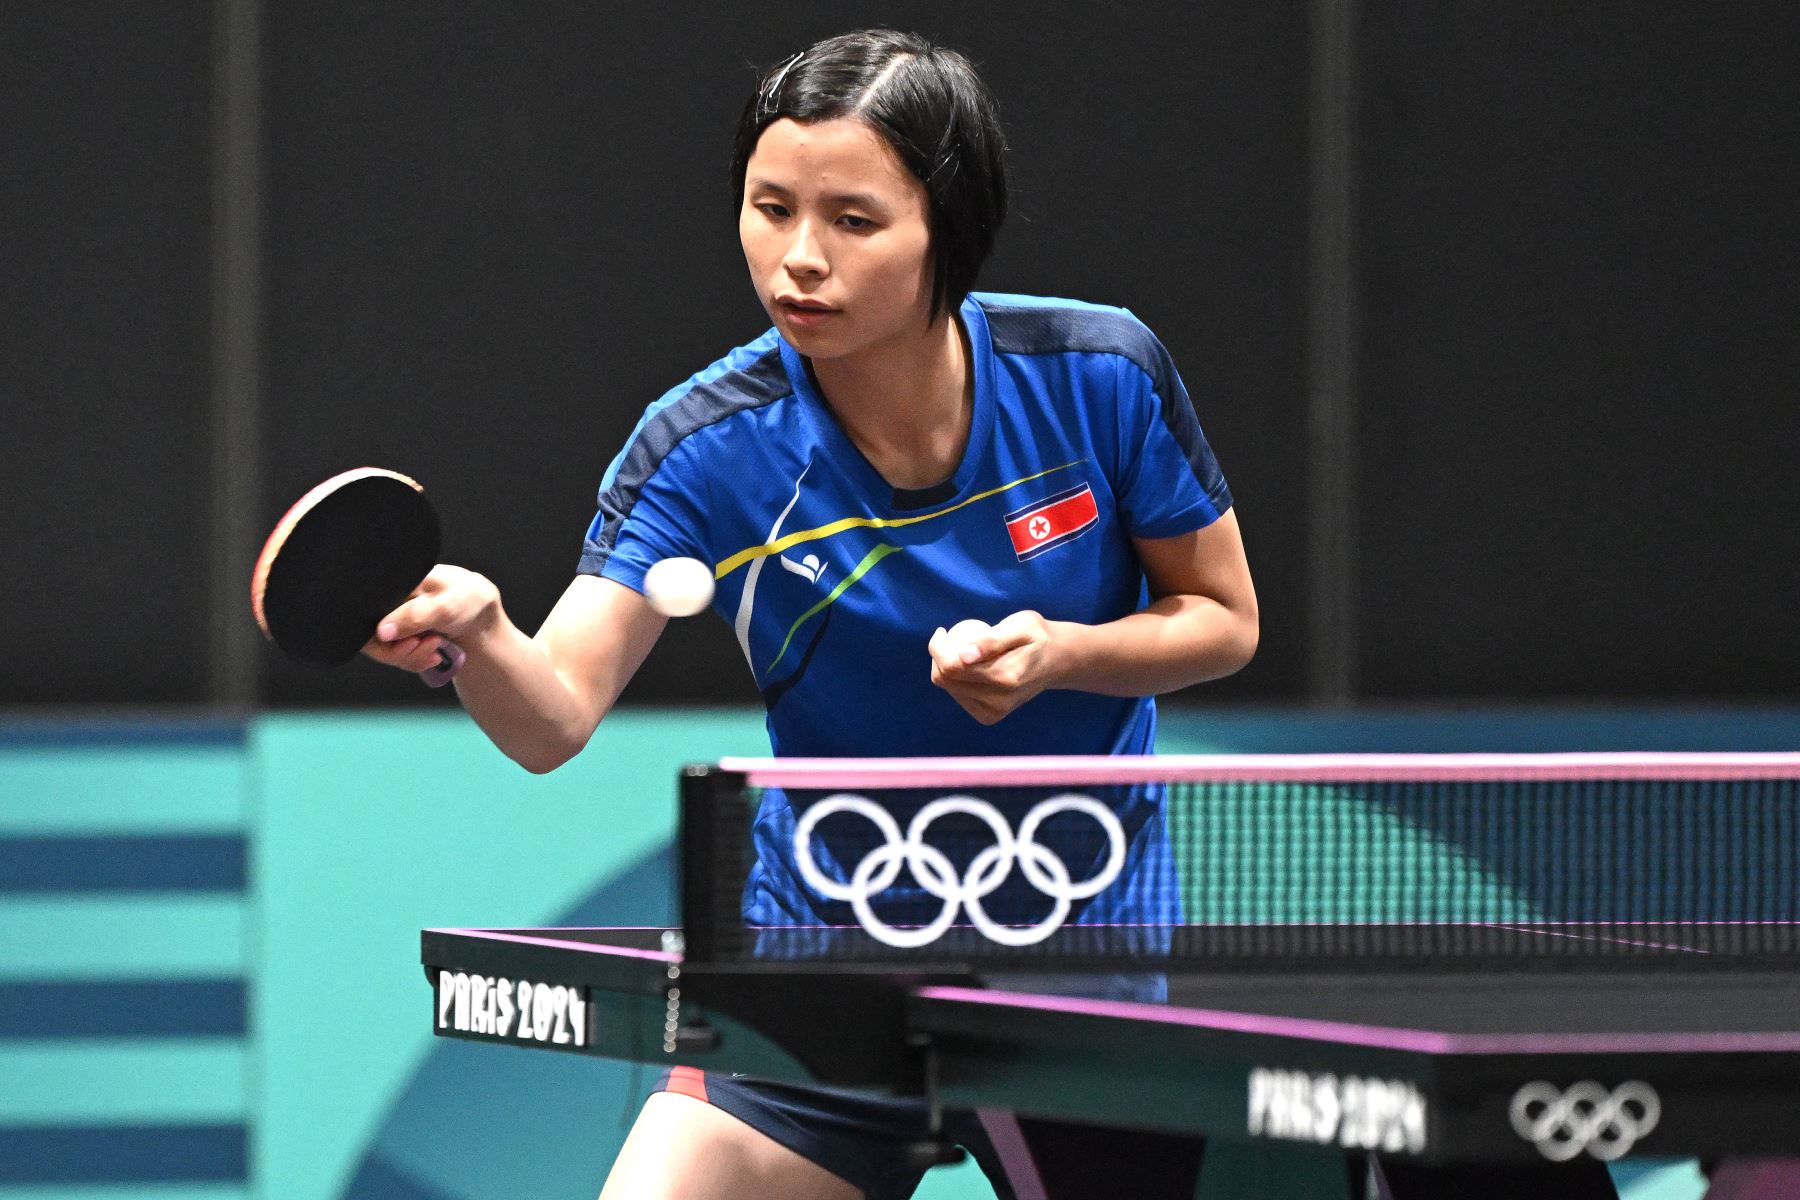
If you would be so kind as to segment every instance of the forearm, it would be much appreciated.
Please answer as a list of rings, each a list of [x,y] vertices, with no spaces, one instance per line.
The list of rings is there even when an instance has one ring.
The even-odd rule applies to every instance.
[[[1143,696],[1163,693],[1232,674],[1243,667],[1253,655],[1258,641],[1258,619],[1254,610],[1233,609],[1213,599],[1195,595],[1170,595],[1155,601],[1145,609],[1103,625],[1051,622],[1055,658],[1052,687],[1116,696]]]
[[[585,744],[604,713],[594,713],[559,674],[544,646],[526,635],[502,613],[490,627],[463,646],[468,658],[455,683],[462,704],[479,726],[502,752],[535,774],[550,771],[575,755]]]

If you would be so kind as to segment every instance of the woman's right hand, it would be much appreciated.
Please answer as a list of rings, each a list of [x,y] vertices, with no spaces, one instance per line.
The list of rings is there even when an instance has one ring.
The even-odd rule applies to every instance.
[[[498,588],[483,575],[457,566],[439,563],[405,602],[381,620],[374,638],[362,648],[366,656],[380,663],[417,674],[440,665],[439,649],[448,641],[466,650],[500,619],[502,612]]]

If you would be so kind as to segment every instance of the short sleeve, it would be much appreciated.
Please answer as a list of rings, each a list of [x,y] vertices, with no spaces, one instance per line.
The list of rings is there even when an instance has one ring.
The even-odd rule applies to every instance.
[[[598,498],[598,509],[585,537],[577,572],[612,579],[641,592],[645,573],[655,562],[674,557],[688,557],[712,564],[706,541],[707,481],[701,467],[687,445],[678,446],[653,463],[646,461],[641,440],[635,438],[621,453],[604,475]]]
[[[1162,343],[1146,330],[1130,354],[1117,356],[1118,452],[1115,480],[1116,501],[1128,533],[1139,538],[1172,537],[1208,526],[1232,506],[1233,501],[1221,469],[1203,433],[1189,395]]]

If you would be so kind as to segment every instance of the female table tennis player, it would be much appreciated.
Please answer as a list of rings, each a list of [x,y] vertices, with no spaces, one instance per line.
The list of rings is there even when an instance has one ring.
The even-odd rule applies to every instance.
[[[775,326],[655,401],[604,477],[576,577],[534,638],[513,625],[489,579],[446,564],[383,623],[368,655],[408,671],[432,668],[441,637],[468,654],[457,684],[464,705],[501,750],[532,771],[551,771],[583,748],[666,623],[643,596],[646,569],[669,557],[697,558],[716,570],[715,610],[731,624],[765,699],[774,753],[788,756],[1151,753],[1155,694],[1237,671],[1258,643],[1258,610],[1230,494],[1170,358],[1152,333],[1123,308],[971,291],[1007,210],[1004,145],[991,96],[965,57],[907,34],[865,30],[822,41],[764,73],[738,127],[733,168],[740,235],[753,286]],[[900,1197],[920,1178],[904,1149],[924,1131],[919,1107],[682,1071],[647,1101],[606,1184],[604,1197]],[[1133,839],[1125,873],[1087,918],[1178,919],[1161,811],[1122,814]],[[805,910],[811,901],[784,849],[793,816],[782,804],[758,817],[762,865],[745,903],[753,919]],[[971,1120],[949,1124],[989,1168],[993,1152]],[[969,639],[944,632],[966,618],[992,625]]]

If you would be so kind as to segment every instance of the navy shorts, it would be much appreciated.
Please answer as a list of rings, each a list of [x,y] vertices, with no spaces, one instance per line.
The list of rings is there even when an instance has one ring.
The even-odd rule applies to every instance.
[[[942,1125],[943,1138],[964,1147],[980,1165],[1000,1200],[1067,1200],[1097,1196],[1194,1197],[1206,1145],[1198,1137],[1022,1118],[994,1110],[945,1110]],[[928,1126],[924,1102],[790,1085],[680,1067],[666,1073],[656,1088],[700,1099],[730,1114],[862,1190],[868,1200],[907,1200],[919,1183],[925,1170],[909,1154],[909,1146],[925,1139]],[[1564,1164],[1427,1166],[1385,1160],[1373,1175],[1364,1156],[1352,1153],[1333,1165],[1309,1149],[1243,1144],[1209,1173],[1208,1194],[1326,1194],[1365,1200],[1512,1200],[1618,1200],[1605,1164],[1588,1159]],[[1306,1190],[1287,1190],[1302,1180]]]
[[[913,1158],[909,1147],[928,1138],[928,1112],[923,1101],[784,1084],[679,1066],[664,1074],[656,1089],[706,1101],[859,1188],[869,1200],[904,1200],[912,1195],[926,1169]],[[1192,1196],[1203,1146],[1198,1138],[1081,1126],[1019,1118],[1001,1110],[946,1110],[942,1114],[942,1138],[967,1150],[987,1176],[999,1200],[1044,1200],[1061,1196],[1118,1194]]]

